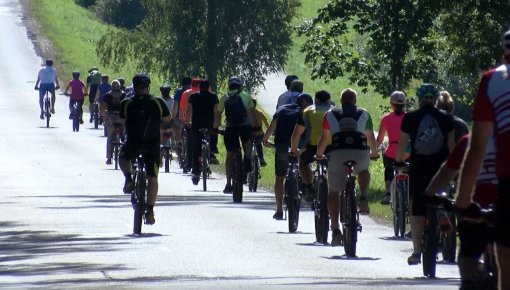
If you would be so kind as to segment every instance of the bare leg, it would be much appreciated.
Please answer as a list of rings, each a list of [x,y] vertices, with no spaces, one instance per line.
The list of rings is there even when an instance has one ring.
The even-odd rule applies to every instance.
[[[496,244],[496,254],[498,267],[498,289],[502,290],[506,290],[510,289],[510,248],[502,246],[503,245]]]
[[[331,221],[331,228],[332,230],[339,229],[339,216],[340,192],[336,191],[329,191],[328,197],[328,201],[327,205]]]
[[[283,210],[283,201],[284,187],[284,183],[285,177],[283,176],[276,176],[274,190],[275,190],[276,210],[280,212],[284,211]]]
[[[370,182],[370,174],[368,170],[367,170],[360,172],[358,175],[358,182],[360,189],[360,194],[362,198],[367,198],[368,194],[368,190]]]

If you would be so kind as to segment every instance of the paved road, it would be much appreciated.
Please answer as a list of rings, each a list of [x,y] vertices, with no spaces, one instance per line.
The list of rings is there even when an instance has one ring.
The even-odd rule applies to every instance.
[[[196,289],[266,288],[377,289],[454,289],[458,281],[458,271],[455,265],[438,265],[438,279],[430,280],[421,277],[421,267],[408,267],[405,261],[411,250],[410,241],[393,240],[391,229],[377,224],[368,218],[362,218],[363,230],[359,237],[358,258],[350,259],[343,256],[343,249],[314,244],[313,219],[310,211],[303,212],[298,233],[288,235],[286,223],[272,220],[273,208],[272,194],[267,192],[248,193],[242,205],[232,204],[231,197],[221,193],[224,183],[223,176],[213,175],[209,192],[202,192],[192,185],[189,177],[182,174],[173,165],[171,174],[160,174],[160,198],[156,210],[157,225],[142,228],[145,233],[141,238],[131,235],[133,211],[126,196],[121,193],[123,175],[104,164],[105,139],[100,136],[102,131],[90,129],[87,123],[79,133],[73,133],[67,110],[67,98],[59,97],[51,128],[47,129],[38,117],[38,104],[33,82],[42,61],[35,54],[21,21],[21,10],[16,0],[0,0],[0,24],[4,41],[0,43],[0,148],[1,156],[0,183],[0,288],[50,287],[55,288],[94,288],[105,287],[127,289],[163,288]]]

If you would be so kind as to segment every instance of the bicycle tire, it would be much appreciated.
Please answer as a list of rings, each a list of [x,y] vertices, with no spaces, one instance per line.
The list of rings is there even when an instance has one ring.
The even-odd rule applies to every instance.
[[[114,156],[115,170],[118,170],[119,162],[119,146],[120,145],[116,144],[114,146]]]
[[[208,160],[207,156],[209,156],[208,147],[208,145],[203,145],[202,148],[202,152],[201,156],[202,162],[201,161],[202,171],[202,176],[203,190],[204,192],[207,191],[207,184],[208,164]]]
[[[328,239],[329,223],[329,216],[327,206],[327,198],[328,192],[327,181],[325,177],[321,176],[316,180],[316,197],[314,205],[315,230],[316,234],[316,241],[319,243],[326,244]]]
[[[344,200],[346,203],[345,211],[346,209],[346,222],[343,226],[344,232],[344,245],[345,255],[348,257],[356,257],[357,231],[358,233],[357,208],[354,189],[354,185],[353,178],[347,182],[350,183],[346,188]]]
[[[285,181],[285,188],[287,199],[288,221],[288,227],[290,233],[296,232],[298,227],[299,221],[299,210],[298,183],[297,178],[294,172],[289,172],[289,173]]]
[[[398,187],[399,194],[398,197],[399,198],[398,203],[398,229],[400,237],[404,237],[406,228],[406,211],[407,187],[407,183],[405,182],[399,182]]]
[[[436,211],[434,210],[427,209],[427,219],[424,232],[422,238],[422,255],[423,275],[430,278],[434,278],[436,273],[436,269],[438,246],[438,228],[436,215]]]
[[[252,172],[251,176],[252,180],[252,192],[257,192],[258,185],[259,171],[259,165],[258,156],[256,153],[252,155]],[[253,148],[253,150],[256,150],[256,148]]]
[[[134,220],[133,233],[140,235],[141,233],[142,223],[143,217],[145,210],[145,189],[146,191],[145,177],[142,173],[136,177],[135,184],[135,189],[134,193],[136,197],[135,199],[136,201],[134,209]]]
[[[95,103],[94,106],[94,112],[93,116],[94,128],[97,129],[98,129],[99,123],[99,109],[97,105],[97,103]]]
[[[233,202],[236,203],[242,203],[243,193],[243,180],[242,157],[240,152],[239,151],[235,154],[234,159],[234,171],[232,180],[233,192],[232,197],[233,195]]]
[[[50,103],[47,97],[45,100],[45,110],[46,124],[46,128],[49,128],[51,115],[50,110]]]
[[[456,232],[454,229],[453,232],[444,234],[443,241],[442,253],[443,259],[446,262],[451,263],[455,263],[456,259],[456,255],[457,239]],[[447,213],[453,228],[455,229],[456,227],[456,222],[455,215],[451,213]]]
[[[399,217],[400,204],[401,200],[400,195],[399,182],[396,182],[395,185],[394,190],[394,194],[392,194],[391,199],[392,218],[393,224],[394,236],[399,238],[400,234]]]
[[[170,168],[170,151],[168,147],[165,147],[164,150],[164,159],[165,165],[164,163],[165,172],[168,173]]]

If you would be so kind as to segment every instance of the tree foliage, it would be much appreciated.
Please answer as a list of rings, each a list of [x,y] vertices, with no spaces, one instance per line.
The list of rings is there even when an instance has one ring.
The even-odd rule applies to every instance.
[[[94,11],[98,17],[107,23],[114,25],[121,28],[133,29],[142,22],[145,12],[139,0],[95,0]]]
[[[96,0],[74,0],[76,4],[77,4],[86,8],[88,8],[92,6],[96,3]]]
[[[210,80],[215,88],[218,80],[222,81],[233,75],[239,75],[245,80],[247,87],[254,88],[263,83],[265,75],[282,70],[287,58],[287,53],[292,43],[291,38],[292,30],[290,25],[299,5],[299,0],[196,0],[191,6],[187,0],[141,0],[147,15],[142,23],[132,32],[110,33],[103,35],[98,44],[97,52],[102,62],[107,65],[122,66],[129,59],[134,60],[140,70],[155,72],[167,80],[177,82],[183,75],[204,76]]]

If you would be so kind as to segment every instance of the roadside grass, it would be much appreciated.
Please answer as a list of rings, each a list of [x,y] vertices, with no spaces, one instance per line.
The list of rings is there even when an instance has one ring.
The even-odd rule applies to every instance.
[[[136,74],[136,69],[132,66],[127,66],[118,71],[100,65],[99,60],[95,52],[96,44],[102,34],[109,30],[116,31],[114,27],[104,24],[91,12],[68,0],[39,0],[37,1],[27,1],[30,13],[38,22],[44,35],[52,44],[52,55],[48,56],[54,59],[60,71],[60,76],[63,85],[69,80],[72,71],[77,70],[82,71],[82,80],[86,79],[87,71],[92,66],[98,66],[102,72],[110,75],[110,79],[125,77],[128,84],[132,75]],[[300,48],[305,38],[294,36],[295,43],[289,54],[289,59],[286,66],[286,72],[298,75],[305,85],[305,91],[313,94],[318,90],[324,89],[330,92],[335,102],[339,105],[339,95],[344,88],[351,87],[358,91],[358,105],[367,109],[373,117],[374,129],[378,129],[379,119],[383,112],[380,108],[389,103],[371,90],[366,94],[361,92],[361,88],[349,84],[347,80],[341,79],[328,82],[321,80],[311,80],[311,68],[304,63],[304,55],[300,52]],[[388,219],[392,215],[388,206],[380,206],[379,200],[384,191],[383,169],[382,161],[371,162],[370,168],[372,176],[369,199],[372,215],[378,218]],[[261,169],[262,177],[259,182],[261,186],[273,192],[274,174],[274,150],[269,148],[264,148],[264,155],[268,165]],[[325,4],[328,0],[303,0],[299,13],[293,24],[298,25],[305,18],[313,17],[319,7]],[[222,165],[213,166],[214,171],[224,173],[224,167],[225,153],[223,143],[223,138],[220,137],[218,146],[221,152],[217,155]],[[153,87],[159,85],[161,80],[153,76]]]

